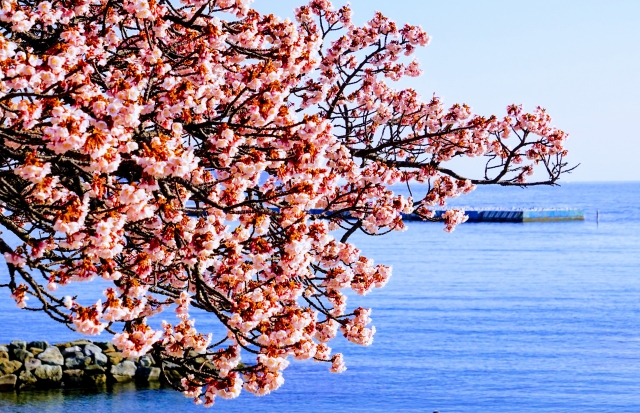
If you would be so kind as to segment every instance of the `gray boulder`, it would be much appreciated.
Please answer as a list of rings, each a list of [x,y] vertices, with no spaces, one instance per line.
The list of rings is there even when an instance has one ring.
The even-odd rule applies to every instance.
[[[14,390],[17,382],[17,376],[13,374],[8,374],[10,375],[4,375],[0,377],[0,391],[10,391]]]
[[[101,353],[94,353],[93,356],[93,360],[95,363],[96,364],[103,367],[107,365],[109,360],[107,356],[105,354]]]
[[[168,361],[164,361],[163,364],[164,368],[167,369],[179,369],[180,367],[179,365]]]
[[[62,352],[66,358],[72,355],[75,355],[76,352],[82,352],[82,348],[78,346],[73,346],[62,349]]]
[[[36,386],[38,381],[36,377],[32,372],[28,371],[22,371],[19,376],[19,383],[20,381],[19,389],[22,390],[27,390],[34,389]]]
[[[150,367],[154,365],[156,363],[155,362],[152,356],[147,354],[148,355],[141,356],[138,362],[140,367]]]
[[[73,356],[65,359],[64,364],[67,369],[82,369],[91,363],[91,357],[85,357],[80,351]]]
[[[35,357],[34,356],[34,354],[28,351],[21,349],[15,349],[13,352],[14,359],[23,362],[27,359]]]
[[[29,358],[24,361],[24,366],[26,371],[30,371],[33,370],[42,365],[42,361],[36,358]]]
[[[9,347],[12,350],[17,349],[21,349],[26,350],[27,343],[25,341],[19,340],[14,340],[10,342]]]
[[[9,348],[5,345],[0,345],[0,352],[7,352],[7,353],[9,352]]]
[[[102,353],[102,349],[99,347],[93,344],[86,344],[84,348],[84,354],[87,356],[91,356],[97,353]]]
[[[14,360],[0,359],[0,375],[8,375],[13,373],[18,370],[22,367],[22,363],[18,361]]]
[[[116,365],[111,366],[110,372],[114,379],[118,382],[124,382],[133,380],[135,376],[137,368],[134,362],[129,360],[126,360]]]
[[[50,347],[36,357],[41,360],[43,364],[52,365],[56,365],[60,366],[64,365],[64,358],[57,347]]]
[[[34,375],[45,384],[49,385],[53,385],[57,384],[61,381],[63,373],[61,366],[57,365],[41,365],[33,371]]]
[[[136,379],[145,382],[149,382],[160,381],[161,369],[157,367],[138,367],[136,374]]]

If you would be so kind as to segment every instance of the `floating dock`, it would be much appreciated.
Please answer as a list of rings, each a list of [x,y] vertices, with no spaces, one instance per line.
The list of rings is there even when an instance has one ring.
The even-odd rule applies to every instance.
[[[585,219],[583,210],[575,209],[523,209],[519,210],[464,210],[468,218],[468,222],[508,222],[512,223],[535,222],[572,221],[584,220]],[[422,219],[414,214],[403,214],[404,221],[422,221]],[[436,217],[440,217],[446,211],[436,211]]]

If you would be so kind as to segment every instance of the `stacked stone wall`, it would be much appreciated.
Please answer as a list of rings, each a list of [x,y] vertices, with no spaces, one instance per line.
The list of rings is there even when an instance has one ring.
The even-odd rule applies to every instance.
[[[161,369],[150,354],[138,358],[126,358],[109,342],[93,342],[89,340],[80,340],[52,345],[45,341],[26,342],[19,340],[15,340],[8,344],[0,346],[0,391],[23,391],[36,389],[101,387],[110,383],[134,381],[143,382],[160,381]]]

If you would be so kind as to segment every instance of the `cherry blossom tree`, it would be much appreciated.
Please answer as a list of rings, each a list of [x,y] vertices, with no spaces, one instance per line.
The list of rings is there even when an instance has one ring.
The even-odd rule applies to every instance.
[[[392,270],[362,255],[348,239],[357,231],[377,235],[405,229],[401,213],[415,213],[427,220],[443,219],[446,231],[467,218],[461,210],[449,210],[438,218],[433,212],[449,199],[487,184],[523,186],[555,183],[566,169],[565,133],[551,126],[551,118],[541,107],[528,114],[518,105],[509,106],[504,117],[475,115],[464,103],[446,107],[438,97],[423,101],[413,89],[394,89],[391,82],[421,74],[417,62],[409,59],[416,48],[429,44],[429,37],[419,26],[397,25],[378,12],[363,27],[353,24],[349,5],[335,9],[327,0],[315,0],[295,10],[295,22],[253,11],[246,0],[2,0],[0,14],[0,223],[18,244],[0,240],[9,271],[4,284],[19,307],[43,311],[56,321],[84,334],[113,333],[113,342],[128,358],[148,353],[181,369],[181,380],[167,377],[170,383],[198,401],[212,406],[216,397],[235,398],[243,390],[262,396],[280,387],[290,358],[328,362],[332,372],[345,371],[342,354],[333,354],[328,344],[339,333],[355,344],[370,345],[374,334],[369,309],[347,307],[346,289],[363,295],[386,284]],[[99,279],[108,285],[102,301],[87,303],[82,296],[62,296],[57,287]],[[446,166],[449,160],[467,157],[485,159],[477,177],[464,176]],[[191,309],[207,312],[222,327],[214,332],[197,331]],[[395,194],[389,186],[400,183],[411,188],[411,198]],[[153,317],[169,319],[156,330],[146,321]],[[536,168],[544,179],[527,181]]]

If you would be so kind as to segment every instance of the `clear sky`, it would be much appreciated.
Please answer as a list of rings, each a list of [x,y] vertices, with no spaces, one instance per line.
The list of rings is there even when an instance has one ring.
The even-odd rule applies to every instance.
[[[640,119],[640,0],[538,0],[534,1],[480,0],[400,0],[392,1],[370,0],[351,0],[355,22],[364,23],[377,9],[398,23],[420,24],[432,37],[431,44],[417,53],[424,72],[422,77],[409,81],[427,100],[434,92],[448,103],[468,103],[478,115],[504,115],[504,108],[511,103],[523,103],[527,110],[539,105],[547,109],[558,127],[570,133],[568,145],[570,162],[582,164],[575,172],[566,177],[567,181],[609,181],[640,180],[640,129],[636,124]],[[294,8],[306,2],[298,0],[256,0],[253,6],[260,11],[290,17]],[[334,5],[343,5],[344,1],[333,1]]]

